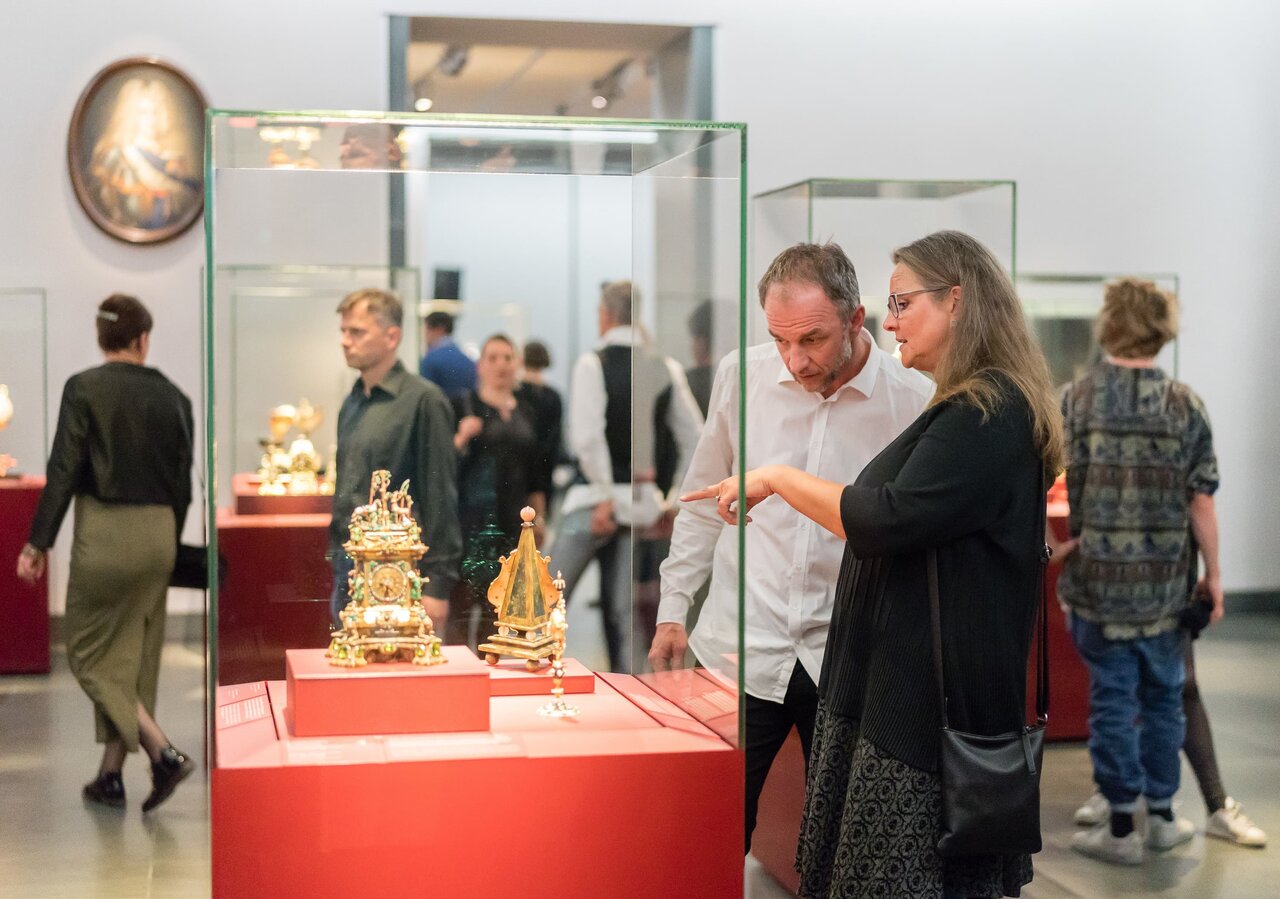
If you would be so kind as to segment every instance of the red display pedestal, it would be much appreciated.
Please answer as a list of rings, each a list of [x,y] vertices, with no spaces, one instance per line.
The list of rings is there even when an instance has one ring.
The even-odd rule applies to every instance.
[[[1068,629],[1067,620],[1060,606],[1056,590],[1061,564],[1056,562],[1050,565],[1047,573],[1050,692],[1051,700],[1046,738],[1053,741],[1075,741],[1088,739],[1088,708],[1089,678],[1087,668],[1079,657]],[[1069,511],[1066,501],[1050,501],[1048,508],[1049,523],[1059,540],[1065,541],[1069,537],[1067,517]],[[1027,685],[1028,721],[1033,720],[1035,693],[1035,660],[1034,647],[1029,664]]]
[[[227,561],[227,574],[217,594],[217,628],[219,679],[226,684],[285,678],[285,651],[292,648],[327,647],[329,640],[332,573],[327,560],[329,515],[236,515],[228,509],[219,509],[217,527],[219,552]]]
[[[50,672],[50,631],[48,605],[48,579],[47,574],[31,586],[16,577],[16,561],[27,539],[45,479],[37,476],[0,477],[0,603],[4,616],[4,626],[0,628],[0,674],[46,673]]]
[[[489,722],[490,677],[486,667],[466,646],[447,646],[442,648],[446,663],[424,666],[407,663],[370,664],[356,669],[332,666],[322,649],[286,651],[288,724],[292,736],[314,737],[488,730]]]
[[[552,679],[550,665],[544,662],[537,671],[528,671],[523,660],[515,659],[501,659],[496,666],[486,666],[490,677],[490,696],[534,695],[549,696],[552,688]],[[594,691],[595,675],[575,659],[566,658],[564,662],[565,674],[562,683],[565,693],[588,693]]]
[[[793,729],[779,751],[763,787],[758,807],[757,822],[752,841],[752,853],[770,875],[793,894],[799,891],[799,876],[794,866],[805,797],[805,772],[802,748],[798,733]]]
[[[258,491],[260,480],[248,473],[233,474],[234,512],[238,515],[332,515],[332,495],[260,495]]]
[[[370,890],[396,896],[466,897],[508,893],[552,894],[570,899],[700,899],[742,896],[742,765],[740,753],[686,715],[673,727],[634,703],[623,690],[654,696],[643,684],[624,675],[613,675],[571,699],[582,711],[578,718],[554,719],[536,714],[547,696],[501,696],[490,699],[490,730],[470,733],[389,735],[337,738],[298,738],[285,727],[287,692],[283,683],[269,683],[265,693],[246,685],[219,688],[216,759],[211,788],[213,895],[220,897],[364,895]],[[664,715],[682,715],[672,703],[665,704]],[[237,690],[236,698],[223,701],[226,690]]]

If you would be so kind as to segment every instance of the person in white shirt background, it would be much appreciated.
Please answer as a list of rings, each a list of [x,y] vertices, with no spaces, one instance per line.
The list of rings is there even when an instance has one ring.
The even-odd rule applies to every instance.
[[[773,261],[757,287],[772,342],[746,350],[746,430],[751,467],[784,463],[831,481],[851,484],[864,467],[921,413],[933,392],[933,383],[880,349],[863,326],[865,318],[854,265],[838,244],[792,245]],[[782,503],[766,501],[752,510],[753,525],[746,533],[744,585],[746,802],[744,851],[749,851],[759,796],[773,759],[794,725],[798,731],[807,764],[818,700],[817,689],[844,543]],[[719,518],[712,503],[684,504],[675,519],[671,553],[661,566],[661,600],[648,662],[658,671],[684,666],[687,648],[708,668],[737,651],[737,531]],[[713,485],[735,473],[739,458],[739,363],[736,351],[721,361],[713,385],[706,423],[682,484],[686,493]],[[691,635],[685,627],[694,596],[709,575],[712,583]]]
[[[601,339],[596,349],[578,357],[570,379],[567,440],[578,461],[579,477],[566,494],[550,553],[568,586],[567,602],[592,558],[600,564],[600,601],[610,669],[628,673],[642,664],[653,632],[652,622],[657,610],[633,608],[633,599],[643,592],[635,582],[657,577],[657,563],[666,552],[666,540],[656,538],[663,522],[673,514],[664,490],[682,482],[703,420],[679,362],[657,353],[634,318],[640,299],[629,280],[604,283],[598,310]]]

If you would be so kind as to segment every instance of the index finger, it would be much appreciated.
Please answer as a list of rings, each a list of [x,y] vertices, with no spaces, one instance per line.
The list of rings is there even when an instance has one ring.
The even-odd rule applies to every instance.
[[[681,502],[690,502],[705,499],[716,498],[718,495],[718,485],[712,485],[681,495],[679,498]]]

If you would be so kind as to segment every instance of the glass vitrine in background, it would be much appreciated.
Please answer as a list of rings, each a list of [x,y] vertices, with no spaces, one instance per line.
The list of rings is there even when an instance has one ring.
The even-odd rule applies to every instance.
[[[214,298],[226,315],[218,316],[217,344],[224,348],[228,364],[216,367],[218,382],[214,388],[224,414],[219,416],[218,446],[226,463],[219,468],[221,494],[230,495],[231,475],[256,473],[263,453],[262,440],[268,436],[270,411],[275,407],[309,402],[322,420],[308,435],[325,461],[336,442],[337,413],[354,380],[341,351],[336,310],[343,297],[360,288],[375,287],[394,291],[410,310],[419,302],[420,278],[417,269],[373,264],[296,264],[282,259],[282,264],[218,265],[214,270]],[[419,329],[405,327],[399,357],[411,371],[417,368]],[[299,433],[295,426],[285,440]]]
[[[0,288],[0,425],[0,455],[6,454],[15,460],[10,469],[10,475],[43,476],[49,443],[47,379],[46,294],[42,288]]]
[[[929,181],[814,178],[756,195],[752,205],[751,285],[757,284],[774,256],[794,243],[835,241],[842,246],[855,265],[867,318],[866,327],[887,349],[894,345],[881,326],[885,313],[893,250],[937,230],[960,230],[983,242],[1012,274],[1016,267],[1016,184],[1012,181]],[[753,343],[767,338],[762,319],[757,310],[751,314],[749,334]]]
[[[43,486],[49,442],[47,381],[46,298],[43,288],[0,288],[0,560],[0,603],[4,607],[5,625],[0,631],[0,674],[41,673],[50,671],[49,578],[41,578],[32,586],[18,579],[14,563],[26,542]]]
[[[1102,307],[1107,284],[1127,275],[1123,273],[1107,274],[1021,273],[1016,280],[1016,287],[1034,331],[1043,348],[1056,384],[1065,384],[1079,377],[1085,369],[1099,360],[1102,352],[1094,337],[1094,320]],[[1179,277],[1170,273],[1135,273],[1130,276],[1152,281],[1159,289],[1179,296]],[[1176,377],[1178,372],[1178,342],[1175,337],[1159,354],[1156,361],[1171,376]]]

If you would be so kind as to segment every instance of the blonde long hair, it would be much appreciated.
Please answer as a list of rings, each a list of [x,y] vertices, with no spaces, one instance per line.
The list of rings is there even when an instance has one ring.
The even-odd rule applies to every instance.
[[[994,255],[976,239],[957,231],[938,231],[893,252],[893,261],[909,268],[924,284],[959,285],[962,291],[958,317],[941,361],[934,375],[937,386],[931,405],[947,401],[965,402],[979,409],[985,420],[997,407],[1001,399],[998,385],[983,374],[1001,373],[1011,381],[1027,400],[1032,419],[1033,437],[1049,478],[1054,477],[1065,459],[1062,416],[1045,357],[1031,333],[1011,281]]]

